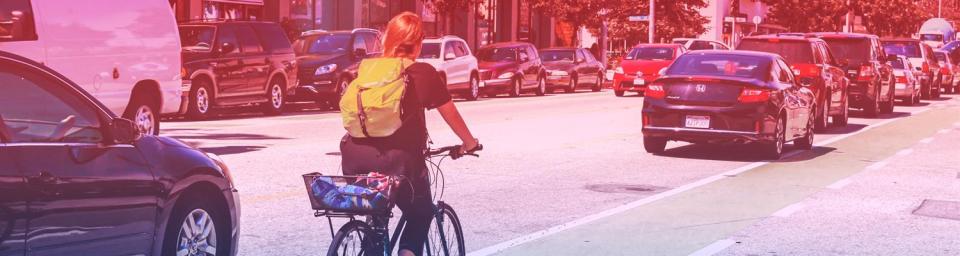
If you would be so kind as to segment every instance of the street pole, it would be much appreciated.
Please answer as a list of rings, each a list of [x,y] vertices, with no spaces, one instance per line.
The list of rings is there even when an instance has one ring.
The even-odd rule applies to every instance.
[[[649,29],[648,42],[652,44],[652,43],[656,43],[654,42],[655,36],[655,0],[650,0],[649,9],[650,7],[649,14]]]
[[[938,0],[938,16],[936,17],[941,18],[942,18],[942,0]]]

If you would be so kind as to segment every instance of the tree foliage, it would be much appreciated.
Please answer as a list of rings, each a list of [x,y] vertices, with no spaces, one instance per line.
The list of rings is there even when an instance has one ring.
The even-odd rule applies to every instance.
[[[648,26],[646,22],[628,22],[628,16],[641,15],[649,15],[649,0],[531,0],[534,9],[568,23],[575,27],[585,26],[595,33],[604,21],[608,22],[610,37],[618,39],[626,39],[631,42],[645,42],[647,38],[647,30]],[[708,20],[699,13],[699,9],[707,7],[707,0],[656,0],[656,32],[657,40],[685,36],[699,35],[705,31]],[[600,15],[601,10],[607,10],[607,15]]]
[[[841,31],[845,22],[845,16],[849,10],[862,17],[862,23],[869,33],[890,37],[907,36],[916,33],[921,23],[932,16],[923,10],[930,7],[923,7],[914,0],[854,0],[850,1],[842,0],[819,0],[815,1],[801,0],[761,0],[770,7],[768,17],[769,21],[785,27],[794,32]]]
[[[427,4],[431,10],[435,13],[440,14],[446,14],[453,13],[459,10],[465,10],[476,9],[481,1],[482,0],[419,0]]]

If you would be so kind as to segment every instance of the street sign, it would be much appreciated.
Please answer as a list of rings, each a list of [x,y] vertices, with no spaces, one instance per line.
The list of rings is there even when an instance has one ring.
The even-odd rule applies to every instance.
[[[729,17],[725,17],[724,20],[726,22],[734,22],[743,23],[747,22],[747,21],[746,17],[733,17],[727,16]]]
[[[634,22],[649,21],[649,16],[641,16],[637,15],[639,16],[630,16],[628,17],[628,21]]]
[[[752,20],[752,22],[756,25],[758,25],[762,23],[762,18],[759,16],[754,16]]]

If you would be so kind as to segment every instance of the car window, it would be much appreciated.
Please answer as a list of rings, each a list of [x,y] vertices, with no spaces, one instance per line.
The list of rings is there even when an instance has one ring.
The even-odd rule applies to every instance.
[[[576,57],[578,61],[585,61],[586,59],[583,53],[583,51],[579,50],[577,50],[576,53]]]
[[[688,49],[693,50],[706,50],[713,49],[713,45],[710,44],[710,42],[704,41],[693,41]]]
[[[813,63],[814,59],[813,60],[814,53],[813,53],[809,43],[802,41],[786,40],[775,42],[771,42],[767,40],[758,40],[753,39],[749,40],[743,40],[737,48],[739,50],[745,50],[765,52],[778,54],[791,63]]]
[[[505,61],[516,61],[517,49],[515,48],[502,48],[488,47],[479,49],[477,56],[480,61],[498,62]]]
[[[436,59],[440,58],[440,44],[438,43],[423,43],[422,45],[420,54],[418,58],[423,59]]]
[[[37,40],[36,28],[32,8],[29,0],[4,0],[0,2],[0,42],[5,41],[30,41]]]
[[[873,55],[874,48],[871,45],[869,40],[861,38],[824,38],[834,56],[839,59],[845,59],[849,61],[850,66],[860,66],[865,62],[869,60]]]
[[[547,50],[543,51],[541,55],[542,61],[548,62],[555,61],[573,61],[575,57],[574,52],[569,50]]]
[[[457,54],[455,52],[454,46],[452,42],[449,42],[445,44],[444,49],[444,58],[448,57],[448,55],[453,54],[453,57],[456,58],[457,56]]]
[[[639,47],[632,50],[623,58],[626,60],[670,60],[674,59],[675,52],[673,48],[665,47]]]
[[[728,50],[728,48],[719,43],[715,42],[711,42],[712,46],[713,44],[714,49],[721,50]]]
[[[520,60],[524,62],[531,60],[529,54],[525,51],[521,49],[520,53],[519,51]]]
[[[310,54],[318,54],[322,55],[327,54],[340,54],[346,52],[349,45],[351,35],[347,34],[322,34],[320,35],[307,37],[302,40],[307,44],[306,48],[306,52]]]
[[[793,76],[792,70],[784,61],[778,60],[777,60],[777,64],[779,65],[780,72],[779,79],[782,83],[793,84],[794,79]]]
[[[824,60],[827,64],[834,65],[838,65],[829,48],[825,44],[821,42],[822,43],[818,43],[818,46],[821,50],[824,56]]]
[[[237,37],[240,42],[243,53],[250,54],[254,54],[263,52],[261,46],[260,40],[253,29],[249,26],[243,25],[235,27],[237,35]]]
[[[226,55],[231,55],[238,54],[241,46],[238,41],[237,36],[234,29],[230,27],[226,26],[221,26],[218,30],[217,40],[218,48],[227,43],[234,45],[234,49],[230,52],[222,53]]]
[[[814,63],[817,64],[824,64],[824,54],[822,51],[822,49],[815,44],[810,44],[810,49],[811,47],[813,51],[813,55]]]
[[[186,52],[209,52],[212,48],[213,43],[216,32],[215,27],[209,26],[183,26],[179,28],[182,50]]]
[[[0,92],[0,102],[4,107],[0,108],[0,117],[3,121],[0,125],[4,125],[9,136],[8,142],[15,143],[99,143],[104,141],[96,111],[80,97],[73,92],[62,87],[58,82],[22,68],[5,68],[0,71]]]
[[[256,24],[253,26],[256,31],[258,36],[263,43],[264,50],[273,53],[288,53],[292,52],[292,46],[290,41],[280,26],[272,23],[265,23],[261,24]]]
[[[528,55],[531,59],[535,59],[539,58],[539,56],[536,50],[536,49],[531,46],[527,46],[526,49],[526,51]]]
[[[687,54],[681,56],[670,66],[666,72],[667,75],[700,75],[715,76],[738,77],[758,79],[764,79],[768,70],[770,70],[771,63],[768,58],[762,57],[742,55],[724,54],[709,54],[705,55],[697,54]]]
[[[459,57],[463,57],[469,55],[469,51],[467,50],[465,46],[462,42],[454,41],[453,43],[456,56]]]
[[[911,58],[917,58],[921,57],[921,49],[918,43],[914,42],[890,41],[882,43],[885,52],[889,54],[902,55]]]
[[[367,47],[364,37],[358,35],[354,37],[353,48],[354,51],[358,50],[356,49],[360,49],[369,50],[365,48]]]
[[[361,36],[363,38],[367,52],[371,54],[376,54],[381,53],[381,51],[380,42],[375,34],[371,33],[362,33]]]

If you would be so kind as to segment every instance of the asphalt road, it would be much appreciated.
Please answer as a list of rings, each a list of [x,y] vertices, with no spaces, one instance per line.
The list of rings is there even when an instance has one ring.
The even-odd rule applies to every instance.
[[[783,242],[812,229],[795,228],[786,234],[777,233],[781,224],[768,219],[779,210],[797,203],[808,205],[824,196],[825,187],[842,180],[852,184],[846,189],[834,189],[833,194],[856,193],[855,188],[878,190],[853,179],[874,162],[880,162],[943,130],[956,133],[954,122],[960,121],[960,101],[953,95],[912,107],[897,106],[895,113],[874,119],[859,118],[857,111],[846,128],[834,128],[818,135],[816,150],[795,153],[776,163],[765,163],[752,147],[696,145],[670,142],[667,153],[657,156],[643,152],[640,128],[641,97],[615,98],[610,91],[537,97],[501,98],[457,103],[473,131],[485,146],[480,158],[444,162],[443,200],[454,206],[465,228],[467,251],[476,254],[540,255],[605,254],[636,255],[686,255],[706,248],[709,254],[726,250],[735,255],[791,248],[780,253],[802,252],[809,244]],[[312,105],[300,105],[303,109],[273,118],[250,114],[229,114],[218,120],[197,122],[165,121],[161,134],[178,138],[221,156],[230,167],[240,192],[242,209],[240,255],[316,255],[324,253],[331,239],[326,220],[313,217],[300,174],[312,172],[339,174],[338,142],[344,133],[338,113],[311,109]],[[428,123],[434,142],[439,146],[458,143],[436,112],[430,112]],[[937,158],[957,157],[958,150],[947,145],[944,150],[931,151]],[[960,222],[951,221],[936,228],[957,232]],[[951,185],[955,202],[956,181],[945,180],[933,186]],[[850,201],[847,206],[860,210],[859,201]],[[796,227],[806,227],[804,220],[788,223]],[[862,234],[844,239],[865,239],[872,234]],[[834,210],[837,222],[847,211]],[[745,246],[730,241],[754,241]],[[813,213],[813,222],[826,217]],[[859,200],[856,196],[830,200]]]

